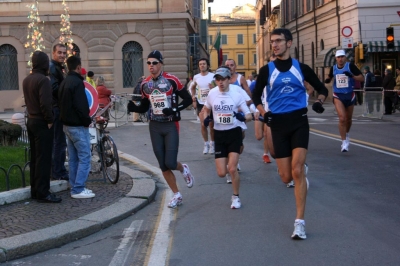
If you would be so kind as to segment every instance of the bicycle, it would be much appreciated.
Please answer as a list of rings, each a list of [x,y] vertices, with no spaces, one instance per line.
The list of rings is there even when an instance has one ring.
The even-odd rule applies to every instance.
[[[112,104],[110,108],[109,113],[112,118],[116,120],[119,120],[123,118],[127,113],[127,106],[126,101],[127,103],[126,97],[125,97],[122,95],[112,95],[110,96]]]
[[[93,150],[96,150],[99,158],[98,161],[100,165],[100,170],[102,171],[104,180],[108,179],[112,184],[117,184],[119,177],[119,158],[117,148],[115,143],[112,137],[105,133],[105,125],[108,120],[100,115],[112,104],[110,103],[104,108],[94,116],[92,126],[89,130],[91,135],[91,141]]]

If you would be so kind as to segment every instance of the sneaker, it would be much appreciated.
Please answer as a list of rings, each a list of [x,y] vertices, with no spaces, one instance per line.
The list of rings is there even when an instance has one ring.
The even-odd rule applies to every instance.
[[[204,144],[203,154],[207,154],[209,151],[209,144],[207,143]]]
[[[75,199],[82,199],[91,198],[95,197],[95,195],[92,191],[85,188],[81,193],[75,194],[71,194],[71,197]]]
[[[175,194],[168,204],[168,207],[171,208],[175,208],[180,205],[182,205],[182,197],[179,192],[179,194]]]
[[[307,188],[307,192],[309,189],[309,182],[307,176],[306,178]]]
[[[239,197],[238,196],[234,196],[234,194],[231,199],[232,203],[231,205],[231,209],[239,209],[241,206],[241,202]]]
[[[308,164],[306,163],[304,164],[305,172],[305,176],[307,176],[308,172]]]
[[[290,188],[295,186],[293,179],[292,181],[291,181],[285,185],[288,187],[286,188]]]
[[[182,174],[183,174],[184,179],[187,184],[188,189],[189,188],[193,187],[194,182],[194,178],[190,171],[190,170],[187,164],[182,164],[183,168],[184,169]]]
[[[292,236],[291,235],[292,239],[294,239],[305,240],[306,238],[305,228],[305,224],[301,222],[297,222],[297,220],[294,224],[294,230]]]
[[[228,183],[226,184],[232,184],[232,180],[230,175],[228,172],[226,176],[227,180],[226,182]]]
[[[343,141],[345,142],[342,142],[341,148],[341,152],[348,152],[349,150],[349,143],[347,141]]]
[[[241,171],[241,168],[239,162],[237,165],[237,170],[240,171]]]
[[[271,163],[269,156],[266,154],[264,154],[263,157],[263,162],[266,163]]]
[[[215,148],[213,144],[210,144],[208,153],[210,154],[214,154],[215,152]]]

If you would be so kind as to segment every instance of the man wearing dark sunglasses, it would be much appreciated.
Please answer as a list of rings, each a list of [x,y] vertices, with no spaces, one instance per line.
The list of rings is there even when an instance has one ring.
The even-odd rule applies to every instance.
[[[267,64],[260,69],[255,89],[253,92],[253,101],[260,113],[264,117],[264,121],[271,129],[272,138],[276,161],[282,181],[287,184],[293,180],[296,183],[294,191],[296,203],[296,216],[293,233],[291,237],[294,239],[306,239],[304,215],[308,185],[308,181],[305,171],[305,162],[307,153],[309,136],[309,125],[307,115],[307,92],[304,81],[307,81],[319,94],[317,100],[313,105],[312,109],[318,113],[322,113],[324,109],[322,105],[328,94],[328,90],[318,78],[314,72],[310,67],[295,60],[290,57],[290,48],[293,40],[291,32],[287,29],[281,28],[276,28],[271,33],[271,39],[270,41],[273,53],[276,55],[276,60]],[[261,98],[265,86],[267,99],[269,112],[264,109]]]
[[[186,108],[192,103],[192,99],[187,90],[176,76],[170,74],[162,71],[163,59],[162,54],[158,51],[154,50],[147,57],[147,63],[150,76],[144,79],[141,85],[141,92],[142,96],[141,103],[138,107],[131,100],[128,104],[128,111],[133,112],[142,113],[147,112],[150,108],[150,118],[149,127],[153,150],[160,166],[163,176],[174,194],[167,207],[174,208],[182,204],[182,196],[177,186],[175,176],[172,170],[180,170],[187,185],[190,189],[194,183],[194,178],[187,164],[183,164],[177,161],[179,138],[179,129],[180,111]],[[178,95],[182,100],[178,105]]]

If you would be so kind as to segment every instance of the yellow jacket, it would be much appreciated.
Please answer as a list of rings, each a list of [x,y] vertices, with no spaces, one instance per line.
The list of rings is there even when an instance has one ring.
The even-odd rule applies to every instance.
[[[92,78],[88,77],[86,77],[86,81],[91,84],[95,89],[96,87],[96,86],[95,82]]]

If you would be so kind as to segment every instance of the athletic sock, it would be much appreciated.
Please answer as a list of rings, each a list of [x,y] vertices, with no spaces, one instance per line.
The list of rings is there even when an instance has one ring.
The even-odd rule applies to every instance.
[[[305,221],[302,219],[295,219],[295,223],[300,223],[304,225],[305,225]]]

